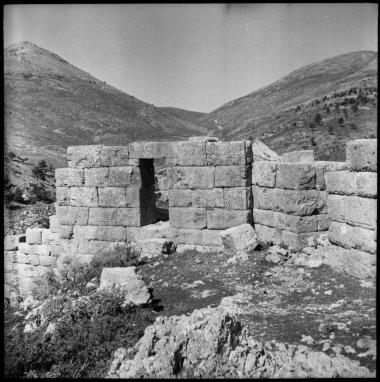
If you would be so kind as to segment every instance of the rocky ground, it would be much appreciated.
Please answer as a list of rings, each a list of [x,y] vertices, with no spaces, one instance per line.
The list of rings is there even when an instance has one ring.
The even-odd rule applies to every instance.
[[[248,259],[232,258],[223,254],[201,254],[193,252],[163,256],[149,261],[139,270],[149,287],[153,288],[153,294],[161,308],[157,308],[157,315],[169,316],[192,313],[196,309],[221,305],[238,316],[239,321],[248,328],[254,338],[264,343],[269,341],[291,344],[306,345],[312,350],[323,352],[331,357],[340,354],[357,361],[371,371],[375,371],[376,361],[376,300],[375,285],[371,282],[360,281],[344,274],[335,272],[329,266],[316,264],[314,268],[296,265],[291,259],[274,264],[270,259],[267,249],[253,252]]]

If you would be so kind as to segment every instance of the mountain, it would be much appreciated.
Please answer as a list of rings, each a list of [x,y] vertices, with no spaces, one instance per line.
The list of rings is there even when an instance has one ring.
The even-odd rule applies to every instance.
[[[361,51],[341,55],[300,68],[270,85],[228,103],[201,118],[200,123],[224,139],[259,138],[270,147],[280,153],[305,148],[314,149],[316,158],[324,160],[345,160],[345,144],[349,139],[376,137],[377,133],[377,72],[378,58],[376,52]]]
[[[11,151],[17,156],[23,158],[25,163],[35,163],[43,158],[55,166],[64,166],[66,147],[69,145],[102,143],[119,145],[134,140],[179,140],[194,135],[200,135],[204,132],[195,121],[204,114],[176,109],[155,107],[121,91],[77,68],[58,56],[30,42],[21,42],[8,47],[4,52],[4,79],[5,95],[4,99],[6,151]]]

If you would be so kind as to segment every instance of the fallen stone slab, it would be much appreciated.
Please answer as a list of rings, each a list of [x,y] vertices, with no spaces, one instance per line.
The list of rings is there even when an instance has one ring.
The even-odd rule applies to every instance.
[[[243,224],[238,226],[227,229],[223,231],[219,234],[223,245],[227,253],[234,255],[236,255],[241,252],[245,253],[249,253],[253,251],[259,244],[259,242],[255,231],[250,224]]]
[[[171,254],[174,250],[174,246],[172,241],[166,238],[150,238],[146,239],[141,239],[137,242],[137,246],[140,250],[140,258],[151,258],[159,256],[163,254]]]
[[[133,266],[129,267],[125,267],[103,268],[100,280],[99,290],[109,289],[117,287],[125,291],[125,303],[130,303],[137,305],[148,303],[151,299],[151,295],[141,276],[137,275],[136,271],[136,267]]]

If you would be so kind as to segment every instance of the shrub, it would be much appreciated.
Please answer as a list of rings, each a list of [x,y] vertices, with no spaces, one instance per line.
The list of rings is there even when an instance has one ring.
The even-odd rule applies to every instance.
[[[30,187],[31,201],[35,202],[37,201],[41,201],[47,203],[51,203],[55,201],[55,198],[54,193],[41,184],[37,183],[32,183],[28,186]]]
[[[339,117],[338,122],[341,126],[342,125],[344,124],[344,118],[343,117]]]
[[[50,269],[44,273],[41,277],[35,279],[33,283],[32,292],[32,296],[36,299],[41,301],[49,298],[53,295],[57,294],[61,286],[59,281],[53,270]]]
[[[317,145],[316,141],[314,137],[311,137],[310,140],[310,142],[312,146],[316,146]]]
[[[314,122],[316,125],[320,125],[322,122],[322,117],[320,113],[318,113],[315,115]]]
[[[329,125],[328,130],[329,134],[332,135],[334,134],[334,129],[332,125]]]
[[[46,162],[45,160],[40,160],[37,165],[32,168],[32,174],[37,178],[35,179],[44,180],[46,179],[46,173],[49,167]]]

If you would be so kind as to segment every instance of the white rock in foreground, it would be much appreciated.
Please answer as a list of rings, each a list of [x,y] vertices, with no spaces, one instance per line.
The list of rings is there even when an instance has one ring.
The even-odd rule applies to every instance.
[[[229,254],[236,255],[240,253],[249,253],[253,251],[259,244],[256,233],[251,225],[247,223],[241,225],[224,230],[219,235],[225,249]]]

